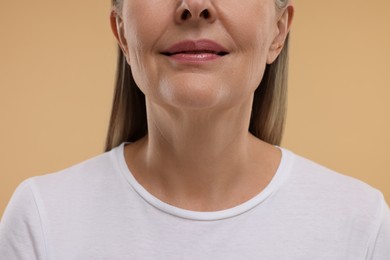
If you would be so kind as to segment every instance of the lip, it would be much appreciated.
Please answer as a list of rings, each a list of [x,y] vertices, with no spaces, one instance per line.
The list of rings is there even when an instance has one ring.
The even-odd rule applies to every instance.
[[[177,61],[193,63],[201,62],[210,61],[217,59],[229,54],[228,50],[220,44],[210,40],[204,39],[195,41],[190,40],[182,41],[175,44],[160,53],[164,55]]]

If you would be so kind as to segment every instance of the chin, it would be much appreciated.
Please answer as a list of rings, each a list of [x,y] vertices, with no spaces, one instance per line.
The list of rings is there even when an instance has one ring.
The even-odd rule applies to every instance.
[[[186,80],[178,80],[166,82],[161,88],[160,91],[165,102],[172,106],[177,108],[188,109],[199,109],[197,110],[214,108],[221,104],[227,96],[228,89],[221,86],[221,82],[215,82],[212,80],[200,80],[199,78],[195,79],[195,77],[187,77]]]

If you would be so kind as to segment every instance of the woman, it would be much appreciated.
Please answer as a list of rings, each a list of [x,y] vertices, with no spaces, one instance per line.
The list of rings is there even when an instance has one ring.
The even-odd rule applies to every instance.
[[[286,0],[174,0],[168,1],[120,0],[112,2],[111,27],[120,47],[116,90],[107,144],[107,153],[57,173],[31,178],[20,184],[9,203],[0,226],[0,255],[6,259],[278,259],[390,259],[390,213],[381,193],[362,182],[334,172],[279,147],[284,120],[287,68],[288,35],[294,11],[293,2]]]

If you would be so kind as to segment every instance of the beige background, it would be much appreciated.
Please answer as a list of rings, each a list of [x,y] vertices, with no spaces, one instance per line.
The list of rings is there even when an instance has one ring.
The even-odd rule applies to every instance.
[[[0,217],[17,184],[30,176],[53,172],[89,158],[102,152],[108,123],[112,95],[116,56],[116,44],[109,28],[109,1],[75,0],[60,1],[56,0],[14,1],[0,1],[0,123]],[[292,35],[289,105],[288,121],[283,146],[335,170],[360,179],[383,191],[388,202],[390,201],[390,168],[389,164],[390,128],[390,79],[389,75],[390,59],[390,2],[383,0],[336,1],[296,1],[296,14]]]

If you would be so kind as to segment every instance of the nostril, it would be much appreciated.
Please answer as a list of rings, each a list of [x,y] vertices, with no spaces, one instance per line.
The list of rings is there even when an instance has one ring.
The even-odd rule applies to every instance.
[[[202,17],[202,16],[206,19],[208,19],[210,16],[210,12],[206,9],[202,11],[200,16]]]
[[[185,19],[191,18],[191,14],[189,10],[187,9],[185,9],[182,14],[181,17],[182,20],[187,20]]]

